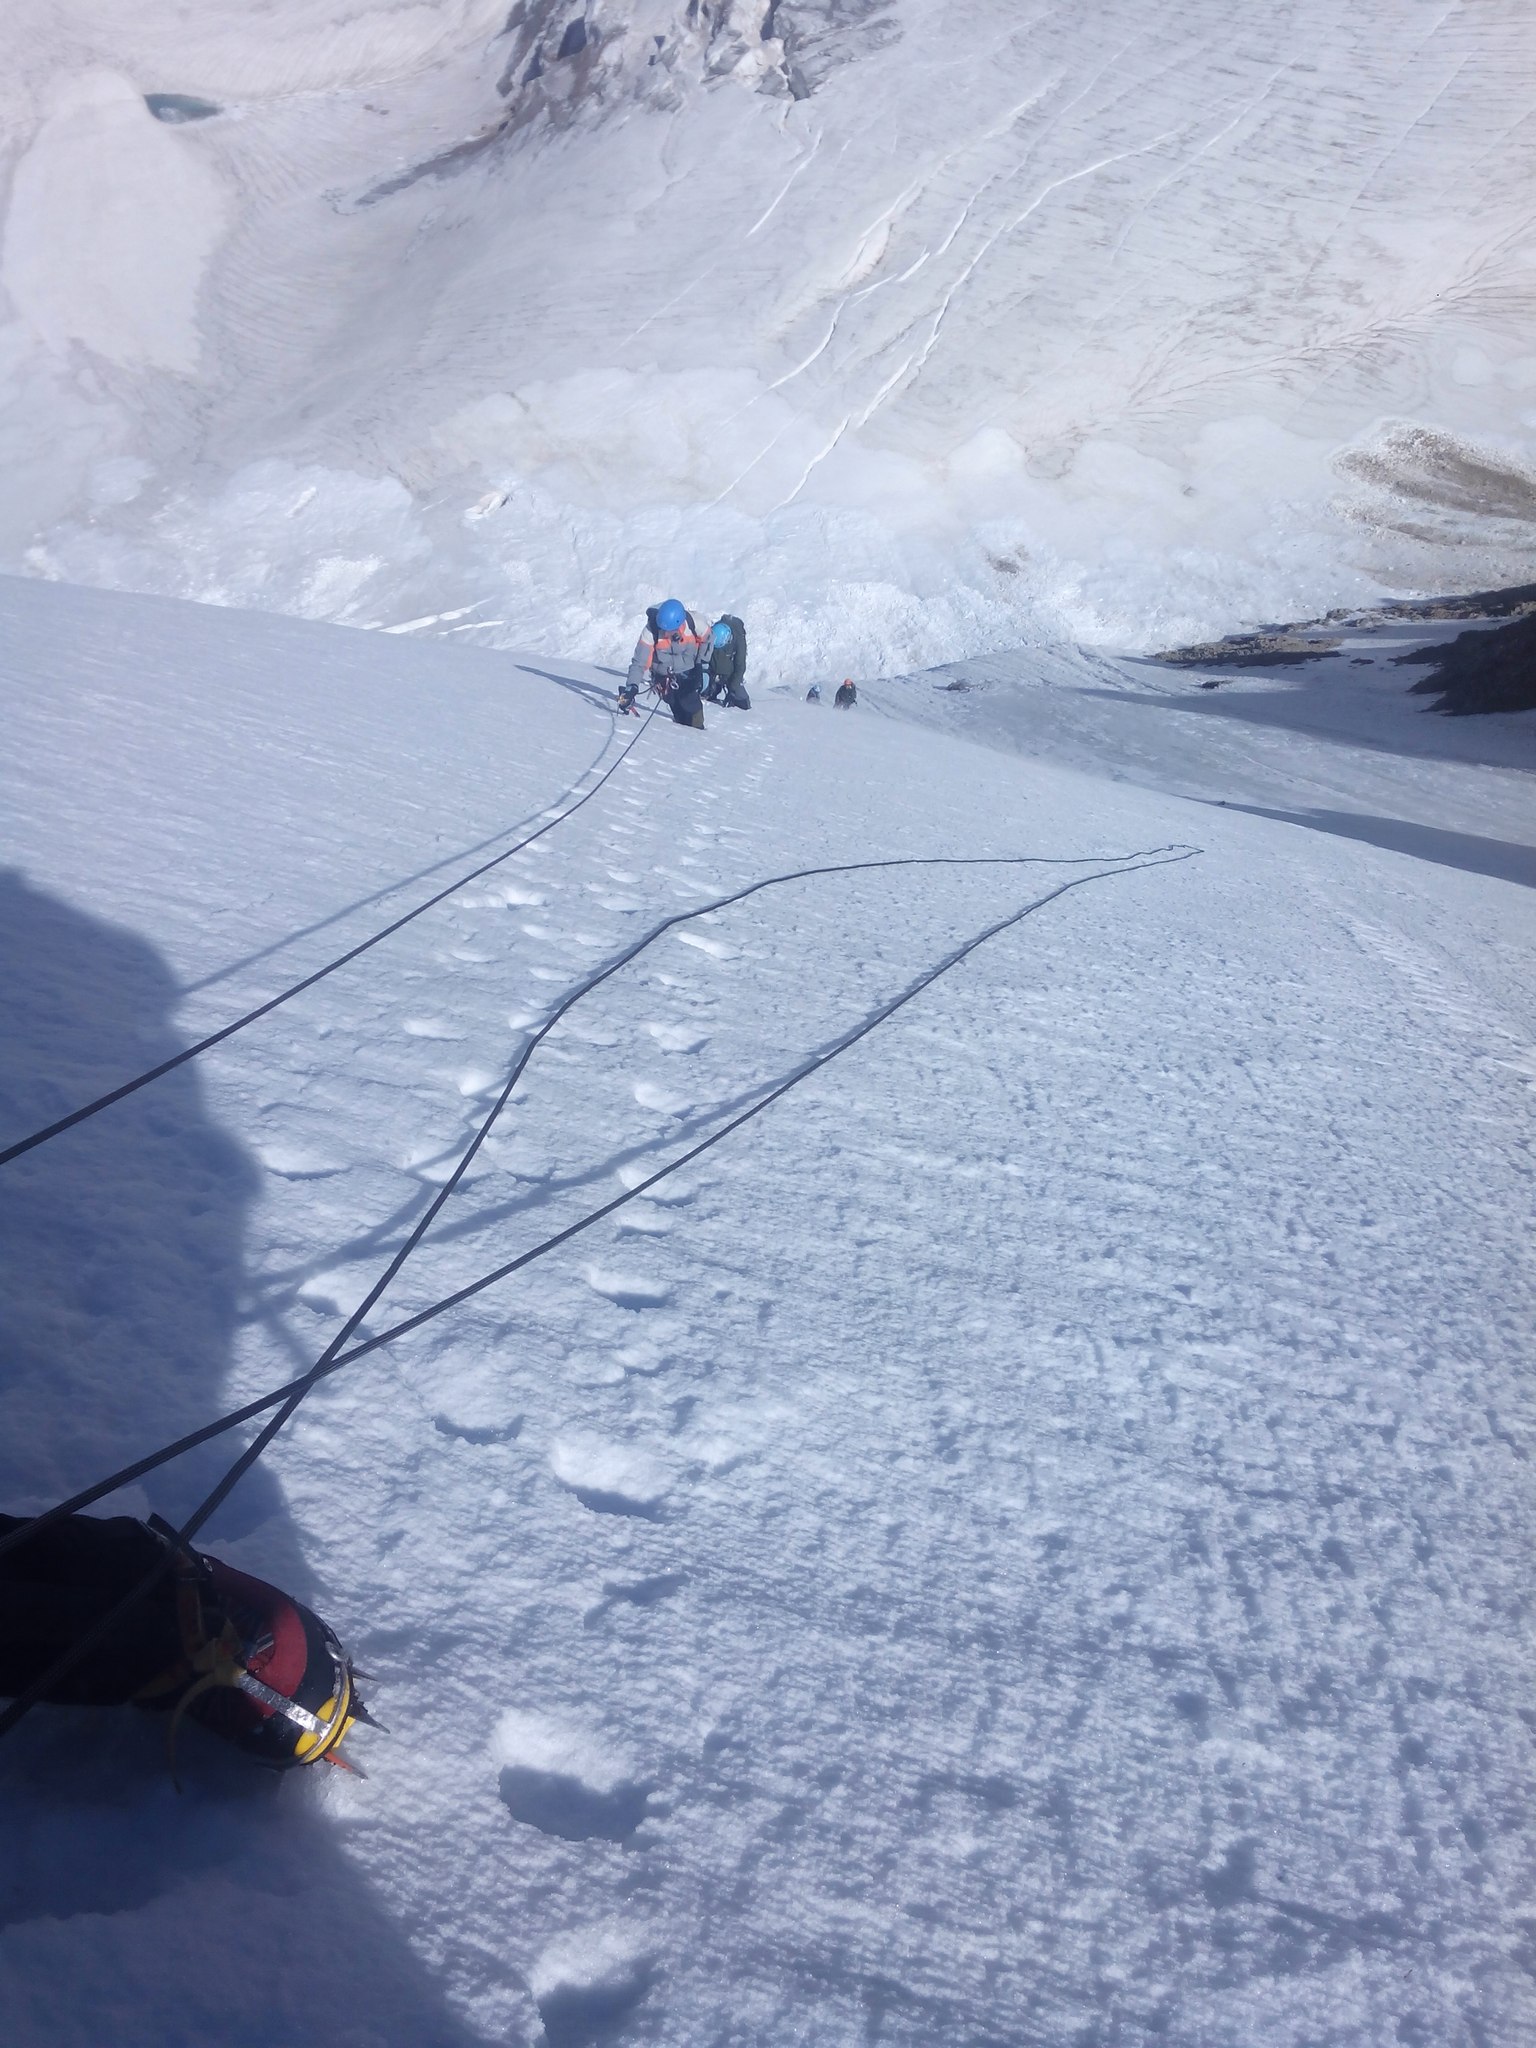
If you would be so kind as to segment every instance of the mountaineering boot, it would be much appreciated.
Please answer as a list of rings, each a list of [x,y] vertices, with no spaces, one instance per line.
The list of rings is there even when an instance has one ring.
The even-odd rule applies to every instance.
[[[186,1715],[272,1769],[323,1763],[358,1769],[339,1751],[353,1722],[365,1720],[351,1660],[330,1627],[314,1612],[276,1587],[177,1543],[174,1530],[157,1518],[69,1516],[29,1536],[26,1519],[0,1514],[0,1537],[21,1538],[0,1560],[0,1694],[14,1698],[43,1684],[40,1700],[55,1705],[137,1705],[169,1712],[171,1742]],[[99,1638],[65,1671],[49,1679],[53,1666],[95,1630]],[[102,1627],[117,1606],[142,1586],[144,1590],[102,1634]]]

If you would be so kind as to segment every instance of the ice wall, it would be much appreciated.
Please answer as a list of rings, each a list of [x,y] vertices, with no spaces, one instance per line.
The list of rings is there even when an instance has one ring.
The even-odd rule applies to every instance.
[[[760,620],[757,646],[780,673],[900,666],[1047,636],[1144,646],[1394,590],[1464,588],[1536,577],[1536,22],[1523,0],[1097,0],[1065,10],[1014,0],[526,0],[387,7],[277,0],[259,13],[225,0],[24,0],[10,14],[0,147],[0,565],[376,624],[477,607],[455,629],[603,660],[620,653],[639,605],[665,590]]]

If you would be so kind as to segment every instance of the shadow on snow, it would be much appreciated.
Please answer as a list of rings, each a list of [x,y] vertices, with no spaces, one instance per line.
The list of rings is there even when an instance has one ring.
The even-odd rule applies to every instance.
[[[112,2039],[118,2048],[158,2048],[168,2033],[250,2046],[321,2031],[442,2048],[466,2048],[476,2037],[446,2011],[431,1981],[338,1846],[307,1780],[272,1778],[194,1731],[181,1742],[186,1796],[176,1797],[166,1769],[164,1720],[128,1710],[38,1708],[0,1750],[0,1994],[14,2048]],[[255,1171],[244,1151],[209,1116],[196,1075],[187,1068],[0,1171],[0,1501],[17,1512],[41,1508],[135,1453],[206,1418],[223,1400]],[[0,1142],[27,1131],[135,1069],[180,1049],[169,1021],[179,992],[167,965],[149,944],[0,871]],[[310,1576],[276,1482],[258,1467],[210,1527],[211,1538],[245,1538],[240,1562],[310,1599]],[[152,1476],[151,1491],[103,1503],[100,1513],[188,1510],[231,1453],[216,1443]],[[366,1661],[360,1616],[332,1615]]]

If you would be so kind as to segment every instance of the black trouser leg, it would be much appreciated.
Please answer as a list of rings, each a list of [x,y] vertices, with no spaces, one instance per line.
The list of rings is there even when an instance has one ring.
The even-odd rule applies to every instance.
[[[144,1577],[165,1552],[158,1539],[138,1521],[127,1517],[100,1519],[77,1515],[55,1524],[0,1558],[0,1696],[14,1696],[25,1689]],[[61,1704],[121,1704],[177,1661],[182,1653],[174,1580],[168,1577],[120,1620],[102,1643],[49,1693],[49,1700]],[[0,1537],[24,1525],[20,1518],[0,1516]]]

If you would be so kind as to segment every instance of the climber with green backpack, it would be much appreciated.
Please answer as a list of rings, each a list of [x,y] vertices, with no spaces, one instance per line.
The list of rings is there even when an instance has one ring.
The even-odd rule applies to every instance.
[[[709,684],[706,692],[707,700],[745,710],[752,708],[744,683],[746,664],[746,631],[741,618],[725,614],[711,628],[708,668]]]

